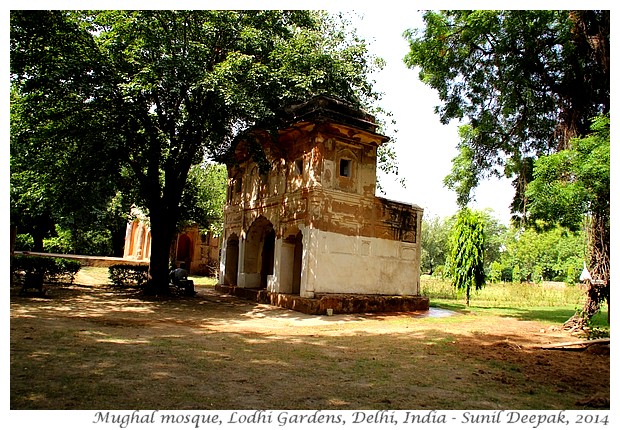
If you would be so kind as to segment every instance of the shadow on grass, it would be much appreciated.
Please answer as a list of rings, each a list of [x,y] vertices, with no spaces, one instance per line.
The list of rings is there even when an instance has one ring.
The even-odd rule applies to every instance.
[[[132,291],[75,285],[53,289],[51,300],[21,298],[11,289],[11,409],[277,409],[573,409],[578,401],[601,392],[609,397],[609,358],[520,347],[532,341],[525,333],[510,334],[468,330],[453,334],[434,325],[403,319],[411,327],[390,326],[390,321],[356,315],[340,319],[300,314],[221,295],[206,289],[196,297],[170,300],[147,300]],[[583,361],[588,361],[589,379],[582,381]],[[480,308],[465,310],[481,315]],[[521,310],[507,309],[497,310],[509,313]]]

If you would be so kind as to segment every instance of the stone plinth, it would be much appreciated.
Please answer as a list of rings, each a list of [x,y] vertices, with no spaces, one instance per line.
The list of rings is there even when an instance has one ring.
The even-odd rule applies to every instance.
[[[269,304],[311,315],[320,315],[327,314],[327,310],[331,309],[334,314],[381,313],[422,311],[429,309],[429,298],[420,296],[363,295],[349,294],[329,294],[321,295],[315,298],[307,298],[292,294],[271,293],[265,290],[242,288],[232,286],[218,285],[214,288],[220,292],[229,294],[259,303]]]

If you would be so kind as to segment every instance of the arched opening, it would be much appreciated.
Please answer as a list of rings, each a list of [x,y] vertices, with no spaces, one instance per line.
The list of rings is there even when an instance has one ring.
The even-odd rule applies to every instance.
[[[137,219],[132,222],[131,226],[130,235],[129,248],[126,256],[133,257],[136,252],[136,246],[138,230],[139,222]]]
[[[186,270],[190,271],[189,270],[191,266],[191,256],[192,242],[190,237],[186,234],[182,234],[178,237],[177,244],[176,259],[178,263],[185,263]]]
[[[300,230],[295,237],[294,258],[293,264],[292,293],[295,294],[300,294],[301,275],[302,265],[303,246],[302,244],[303,236]]]
[[[303,246],[303,233],[297,228],[285,237],[282,243],[282,259],[281,257],[282,274],[281,279],[283,292],[289,292],[292,294],[300,294],[302,266]]]
[[[147,232],[147,236],[145,242],[143,256],[144,259],[148,259],[150,258],[151,244],[151,239],[152,239],[151,235],[151,231],[150,230]]]
[[[233,233],[228,239],[226,243],[225,269],[224,280],[224,284],[229,285],[236,285],[237,283],[238,264],[239,252],[239,240],[236,234]]]
[[[267,284],[268,276],[273,274],[274,263],[275,233],[272,223],[268,219],[263,216],[259,216],[252,224],[248,230],[245,241],[244,260],[243,270],[246,275],[246,286],[252,288],[266,288]]]

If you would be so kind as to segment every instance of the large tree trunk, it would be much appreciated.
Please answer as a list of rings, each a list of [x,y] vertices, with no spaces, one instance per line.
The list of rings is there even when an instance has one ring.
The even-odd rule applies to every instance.
[[[174,236],[176,225],[176,218],[172,217],[164,210],[151,210],[150,216],[151,230],[151,248],[149,272],[149,280],[146,292],[150,294],[163,295],[169,294],[170,247]]]
[[[123,257],[124,253],[126,230],[127,229],[126,225],[123,225],[111,230],[112,254],[115,257]]]
[[[610,306],[610,230],[609,215],[604,213],[592,215],[588,232],[591,253],[590,258],[590,264],[591,280],[586,280],[587,289],[586,294],[586,299],[583,308],[575,313],[564,325],[565,328],[571,330],[583,330],[587,328],[593,316],[600,311],[601,307],[606,300],[608,307],[608,321],[611,312]]]

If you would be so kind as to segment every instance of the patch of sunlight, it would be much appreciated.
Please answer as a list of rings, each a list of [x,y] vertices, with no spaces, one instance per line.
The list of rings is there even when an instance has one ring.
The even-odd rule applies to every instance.
[[[341,407],[345,407],[350,405],[350,403],[341,399],[329,399],[329,404],[333,406],[338,408]]]
[[[63,312],[63,311],[68,312],[72,311],[72,307],[68,306],[40,306],[39,309],[56,311]]]
[[[84,330],[80,330],[78,334],[102,336],[108,336],[108,334],[104,332],[98,331]]]
[[[264,344],[271,343],[271,340],[263,339],[246,339],[245,341],[246,343],[255,344]]]
[[[32,359],[41,358],[46,358],[50,356],[52,354],[48,352],[36,351],[29,354],[29,358],[34,358]]]
[[[171,376],[170,372],[165,372],[159,371],[157,372],[153,372],[152,374],[154,378],[167,378],[171,377]]]
[[[275,365],[287,367],[291,367],[291,364],[284,361],[267,359],[253,359],[249,362],[253,364],[264,365]]]
[[[44,394],[38,393],[31,393],[25,398],[30,401],[37,402],[46,400],[46,396]]]
[[[107,339],[101,339],[97,340],[97,342],[104,343],[125,344],[144,344],[151,343],[147,340],[123,339],[121,338],[109,338]]]
[[[20,314],[18,315],[11,315],[12,318],[37,318],[39,317],[29,314],[29,310],[19,310],[15,311],[11,311],[14,313]]]

